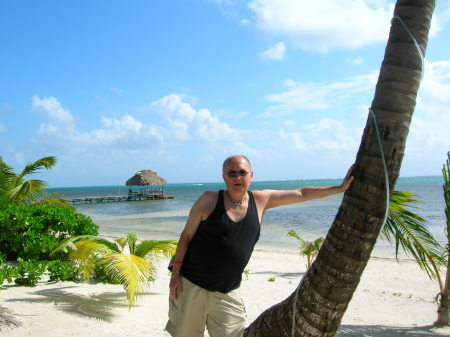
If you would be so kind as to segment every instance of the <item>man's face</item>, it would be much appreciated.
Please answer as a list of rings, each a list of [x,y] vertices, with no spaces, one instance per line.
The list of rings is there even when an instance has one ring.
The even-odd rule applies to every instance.
[[[253,173],[248,162],[245,158],[237,156],[238,157],[232,157],[224,168],[222,176],[227,187],[228,191],[246,191],[250,186],[251,181],[253,176]]]

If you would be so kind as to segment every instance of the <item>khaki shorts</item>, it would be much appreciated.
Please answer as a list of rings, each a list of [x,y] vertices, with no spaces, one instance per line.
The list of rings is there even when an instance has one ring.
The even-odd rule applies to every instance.
[[[174,337],[203,337],[206,325],[210,337],[243,337],[245,322],[245,309],[238,289],[232,291],[226,294],[208,291],[196,285],[182,277],[183,286],[183,290],[176,301],[169,297],[169,319],[165,329]]]

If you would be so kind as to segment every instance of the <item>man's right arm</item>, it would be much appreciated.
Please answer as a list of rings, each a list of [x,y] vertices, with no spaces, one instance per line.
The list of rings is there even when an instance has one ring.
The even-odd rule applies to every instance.
[[[214,192],[206,192],[201,196],[199,197],[191,209],[184,229],[181,234],[178,242],[173,265],[172,274],[169,287],[170,287],[170,296],[175,299],[177,298],[179,293],[183,291],[181,278],[179,273],[190,242],[195,234],[201,221],[205,219],[209,215],[212,202],[214,201]]]

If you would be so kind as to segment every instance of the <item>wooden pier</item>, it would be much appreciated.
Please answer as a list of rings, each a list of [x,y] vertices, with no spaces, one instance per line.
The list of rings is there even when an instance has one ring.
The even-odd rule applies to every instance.
[[[134,192],[131,190],[129,190],[127,195],[103,196],[76,198],[67,201],[73,204],[90,204],[103,203],[118,202],[135,201],[152,200],[173,199],[173,197],[165,195],[163,189],[153,189],[145,188],[138,192]]]

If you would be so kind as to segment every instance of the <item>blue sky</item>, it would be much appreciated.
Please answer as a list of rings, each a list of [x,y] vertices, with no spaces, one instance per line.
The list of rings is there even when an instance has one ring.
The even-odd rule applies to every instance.
[[[33,177],[46,180],[53,187],[66,186],[121,185],[139,169],[152,169],[172,183],[221,181],[221,162],[227,155],[244,153],[251,159],[256,180],[322,179],[342,177],[355,159],[366,122],[387,40],[394,2],[381,0],[334,1],[270,0],[59,1],[0,1],[0,156],[19,172],[29,162],[48,155],[57,155],[58,165]],[[450,143],[450,1],[438,1],[433,20],[425,63],[425,72],[408,138],[400,176],[440,175]]]

